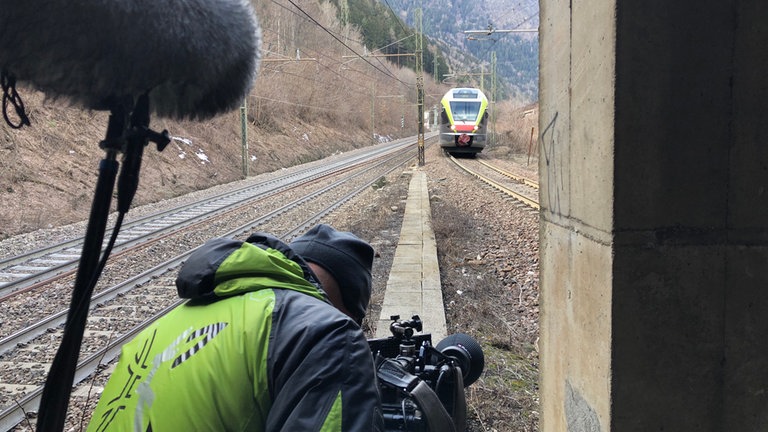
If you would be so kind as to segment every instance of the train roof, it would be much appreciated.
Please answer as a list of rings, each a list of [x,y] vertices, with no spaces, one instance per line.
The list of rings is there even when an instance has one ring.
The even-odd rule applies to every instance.
[[[476,88],[470,88],[462,87],[460,88],[452,88],[447,91],[443,98],[449,100],[483,100],[487,99],[484,93],[480,89]]]

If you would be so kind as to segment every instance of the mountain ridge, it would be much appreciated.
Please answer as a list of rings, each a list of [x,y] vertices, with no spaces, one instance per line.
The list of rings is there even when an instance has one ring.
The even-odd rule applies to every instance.
[[[475,85],[491,88],[492,53],[496,53],[499,99],[510,96],[531,102],[538,100],[538,33],[510,33],[503,30],[530,29],[539,29],[539,8],[537,0],[493,0],[481,2],[466,0],[422,0],[415,2],[408,0],[381,0],[396,15],[410,26],[414,26],[417,9],[421,8],[424,34],[436,41],[446,57],[453,74],[473,74]],[[470,30],[484,30],[490,27],[494,30],[488,34],[468,35],[462,32]],[[484,74],[485,85],[479,81],[479,74]],[[444,77],[445,72],[439,74]]]

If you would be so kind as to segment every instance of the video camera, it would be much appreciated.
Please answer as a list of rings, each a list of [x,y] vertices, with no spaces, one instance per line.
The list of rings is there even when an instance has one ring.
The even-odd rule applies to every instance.
[[[389,317],[393,321],[390,325],[391,337],[367,340],[375,360],[382,401],[385,431],[437,432],[463,432],[466,427],[466,403],[464,389],[479,379],[484,367],[484,354],[478,342],[468,335],[459,333],[448,336],[433,347],[430,334],[415,334],[422,331],[422,321],[417,314],[409,320],[400,320],[399,315]]]

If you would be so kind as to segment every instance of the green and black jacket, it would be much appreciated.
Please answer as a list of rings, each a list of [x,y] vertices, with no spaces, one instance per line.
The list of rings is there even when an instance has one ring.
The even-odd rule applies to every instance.
[[[245,242],[229,239],[212,239],[192,254],[179,273],[177,284],[180,297],[190,300],[155,322],[122,348],[120,360],[101,396],[87,431],[383,431],[374,366],[367,340],[357,324],[330,304],[311,271],[284,243],[269,235],[255,234]]]

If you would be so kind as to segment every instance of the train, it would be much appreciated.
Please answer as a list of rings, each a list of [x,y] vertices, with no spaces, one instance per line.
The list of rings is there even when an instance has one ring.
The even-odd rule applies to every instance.
[[[447,154],[474,157],[484,149],[486,143],[488,115],[488,100],[484,93],[478,88],[452,88],[443,95],[441,102],[442,108],[439,121],[439,141],[441,147]]]

